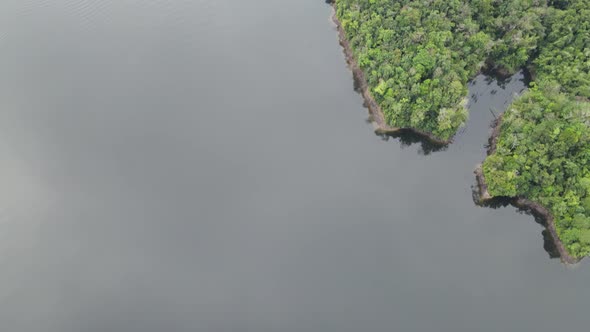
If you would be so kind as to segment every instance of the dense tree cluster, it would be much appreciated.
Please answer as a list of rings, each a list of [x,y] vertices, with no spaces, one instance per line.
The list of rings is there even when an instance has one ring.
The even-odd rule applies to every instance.
[[[573,95],[590,98],[590,0],[563,0],[554,2],[558,4],[558,8],[549,8],[545,21],[547,28],[546,37],[540,46],[540,54],[534,61],[534,68],[540,80],[554,80],[560,84],[565,91]]]
[[[467,113],[460,102],[467,93],[466,82],[479,68],[489,43],[487,36],[479,33],[478,26],[469,19],[470,13],[465,14],[462,10],[470,10],[459,1],[435,0],[430,6],[427,1],[358,0],[336,0],[337,15],[344,29],[360,68],[365,72],[372,94],[383,110],[387,122],[394,127],[410,127],[429,132],[443,139],[451,137],[466,119]],[[458,26],[466,31],[461,34],[455,33]]]
[[[467,114],[464,103],[467,91],[466,84],[487,62],[508,73],[513,72],[528,62],[530,57],[536,50],[545,29],[540,22],[547,5],[539,0],[335,0],[337,15],[350,43],[359,66],[365,73],[373,96],[381,107],[388,123],[395,127],[409,127],[428,132],[442,139],[449,139],[466,120]]]
[[[543,20],[546,32],[539,46],[538,56],[532,61],[532,67],[536,74],[538,84],[520,98],[507,110],[503,119],[496,152],[486,159],[483,167],[490,194],[497,196],[524,196],[547,207],[554,216],[557,233],[568,252],[576,258],[590,255],[590,103],[584,101],[590,94],[590,1],[586,0],[550,1]]]
[[[540,42],[538,56],[532,62],[532,67],[536,74],[536,84],[525,94],[514,102],[504,114],[496,151],[484,161],[483,169],[489,191],[494,196],[519,196],[526,197],[547,207],[554,217],[556,230],[567,251],[574,257],[590,256],[590,103],[586,101],[590,94],[590,0],[551,1],[545,15],[546,37]]]
[[[545,33],[545,28],[542,21],[548,7],[546,1],[542,0],[466,0],[465,3],[472,8],[474,21],[478,22],[481,28],[493,41],[487,61],[496,68],[508,74],[514,73],[529,62],[532,55],[536,52],[537,48]]]
[[[337,14],[360,68],[365,72],[372,95],[381,107],[390,126],[416,128],[443,139],[450,139],[467,118],[464,102],[467,81],[485,66],[509,74],[523,67],[529,68],[535,80],[531,89],[513,103],[504,115],[496,151],[484,161],[483,169],[490,194],[494,196],[517,196],[526,197],[547,207],[554,216],[558,235],[572,256],[579,257],[590,255],[590,96],[590,0],[335,0]]]
[[[490,194],[494,196],[526,197],[545,206],[553,214],[557,232],[565,247],[572,256],[579,257],[590,255],[590,103],[580,101],[561,91],[561,87],[553,82],[541,82],[517,99],[504,114],[496,151],[484,161],[483,170]]]

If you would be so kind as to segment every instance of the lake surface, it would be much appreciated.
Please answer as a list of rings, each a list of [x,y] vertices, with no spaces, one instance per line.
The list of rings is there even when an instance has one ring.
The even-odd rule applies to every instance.
[[[331,8],[322,0],[3,0],[0,4],[0,330],[14,332],[306,331],[449,331],[586,331],[590,323],[590,261],[584,261],[575,269],[567,268],[544,251],[543,227],[511,206],[497,209],[477,207],[472,201],[473,169],[483,158],[491,120],[524,88],[522,73],[501,84],[480,75],[471,85],[471,120],[448,149],[438,152],[408,140],[375,136],[346,65],[330,18]]]

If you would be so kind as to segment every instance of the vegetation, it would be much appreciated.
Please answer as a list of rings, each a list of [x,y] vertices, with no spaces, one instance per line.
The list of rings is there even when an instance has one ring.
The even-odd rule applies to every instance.
[[[545,206],[554,216],[557,233],[569,253],[576,258],[590,255],[590,96],[590,0],[335,0],[336,12],[352,48],[356,61],[365,73],[372,95],[382,108],[386,120],[392,127],[409,127],[428,132],[442,139],[450,139],[468,117],[463,102],[467,91],[466,82],[485,66],[508,75],[523,67],[529,68],[535,79],[531,89],[513,103],[504,114],[496,151],[484,161],[483,170],[490,195],[526,197]]]
[[[534,67],[540,80],[554,80],[562,86],[563,90],[573,95],[590,98],[590,0],[562,0],[554,1],[560,8],[550,8],[546,17],[547,35],[541,46],[540,55],[534,61]]]
[[[537,83],[505,112],[495,153],[488,157],[484,163],[483,169],[490,194],[497,196],[519,196],[526,197],[545,206],[554,216],[556,230],[561,241],[571,256],[578,258],[590,255],[590,104],[586,100],[590,95],[590,0],[571,0],[567,1],[553,1],[547,10],[544,21],[548,33],[541,43],[539,55],[533,62],[533,68],[537,73]]]
[[[557,233],[568,252],[574,257],[582,257],[590,254],[590,103],[577,101],[561,91],[561,87],[553,83],[544,82],[540,85],[533,87],[514,103],[504,114],[496,151],[484,161],[483,170],[490,194],[494,196],[526,197],[545,206],[553,215]]]
[[[394,127],[408,127],[431,133],[435,136],[445,140],[453,136],[468,117],[464,103],[467,92],[466,83],[488,62],[508,73],[514,72],[526,63],[536,50],[545,29],[539,20],[546,8],[542,1],[528,0],[336,0],[337,15],[349,41],[360,68],[365,72],[373,96],[381,107],[387,122]]]

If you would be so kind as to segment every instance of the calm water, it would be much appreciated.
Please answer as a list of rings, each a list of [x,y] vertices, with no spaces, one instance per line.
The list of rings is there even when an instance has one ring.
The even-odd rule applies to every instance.
[[[2,0],[0,4],[0,330],[13,332],[310,331],[491,331],[581,331],[589,328],[590,262],[585,260],[577,269],[567,269],[543,249],[542,227],[512,207],[493,209],[476,207],[472,201],[473,169],[483,158],[489,122],[524,85],[521,74],[501,86],[480,76],[471,85],[471,121],[449,149],[430,153],[427,147],[374,136],[342,55],[328,7],[323,0]]]

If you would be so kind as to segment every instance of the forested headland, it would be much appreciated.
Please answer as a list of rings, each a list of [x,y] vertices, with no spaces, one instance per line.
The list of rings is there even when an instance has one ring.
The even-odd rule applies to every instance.
[[[501,124],[495,152],[487,158],[482,167],[490,194],[495,196],[525,197],[544,206],[551,212],[559,239],[569,254],[576,259],[590,255],[590,104],[587,100],[590,96],[590,0],[571,0],[550,2],[543,16],[545,32],[531,65],[536,77],[531,89],[513,103],[506,111]]]
[[[522,68],[527,68],[534,78],[530,90],[514,101],[503,116],[494,152],[484,161],[483,170],[489,195],[527,198],[546,207],[552,214],[559,239],[572,257],[578,258],[590,255],[590,0],[335,0],[336,15],[353,52],[354,58],[364,74],[371,94],[378,104],[388,125],[400,128],[410,128],[429,133],[442,140],[449,140],[465,122],[468,116],[465,104],[468,81],[484,69],[509,76]]]

